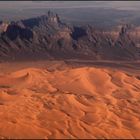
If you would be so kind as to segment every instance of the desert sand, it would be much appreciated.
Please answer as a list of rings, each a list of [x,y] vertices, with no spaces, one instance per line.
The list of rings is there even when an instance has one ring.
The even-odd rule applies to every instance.
[[[1,63],[0,66],[0,132],[0,138],[41,138],[45,139],[56,138],[108,138],[140,138],[140,70],[131,70],[127,68],[125,70],[120,68],[111,67],[103,66],[105,67],[88,66],[88,65],[76,67],[65,63],[61,61],[62,62],[33,62],[23,63],[25,62],[17,63]]]

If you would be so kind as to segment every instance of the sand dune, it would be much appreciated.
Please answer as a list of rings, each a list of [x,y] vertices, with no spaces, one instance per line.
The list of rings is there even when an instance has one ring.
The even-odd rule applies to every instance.
[[[5,74],[0,74],[0,121],[0,138],[71,138],[140,138],[140,110],[139,112],[140,104],[140,80],[138,75],[127,74],[124,72],[112,69],[88,67],[83,67],[81,68],[72,68],[61,70],[55,69],[57,70],[50,71],[45,68],[27,68]]]

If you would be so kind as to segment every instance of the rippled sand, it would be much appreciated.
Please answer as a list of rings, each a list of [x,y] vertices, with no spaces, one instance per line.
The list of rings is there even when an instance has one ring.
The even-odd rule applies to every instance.
[[[59,69],[52,69],[48,66],[44,67],[27,66],[26,68],[22,68],[15,70],[10,70],[13,66],[9,64],[5,71],[1,67],[0,82],[0,138],[72,138],[140,138],[140,76],[132,73],[128,74],[123,71],[112,68],[98,68],[85,66],[77,68],[68,67],[62,68],[60,63]]]

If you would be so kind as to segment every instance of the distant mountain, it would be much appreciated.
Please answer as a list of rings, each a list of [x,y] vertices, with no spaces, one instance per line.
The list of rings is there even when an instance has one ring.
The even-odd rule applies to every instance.
[[[97,29],[91,26],[72,26],[63,23],[58,15],[53,13],[49,11],[47,15],[39,16],[41,17],[32,18],[15,22],[6,23],[2,22],[0,24],[0,60],[18,60],[41,59],[73,59],[71,58],[80,59],[89,59],[96,60],[94,59],[113,60],[140,60],[140,27],[135,27],[131,25],[125,25],[119,26],[113,30],[105,31]]]

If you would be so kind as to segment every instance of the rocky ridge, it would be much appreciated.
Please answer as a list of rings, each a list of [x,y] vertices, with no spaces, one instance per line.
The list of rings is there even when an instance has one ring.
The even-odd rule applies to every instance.
[[[82,59],[115,60],[140,60],[140,29],[131,25],[124,25],[120,26],[115,30],[106,31],[100,30],[88,25],[83,27],[84,26],[70,26],[62,22],[59,16],[49,11],[47,15],[43,15],[39,17],[32,18],[19,21],[15,22],[8,23],[0,22],[0,60],[9,60],[44,59],[71,59],[73,58],[78,59]]]

